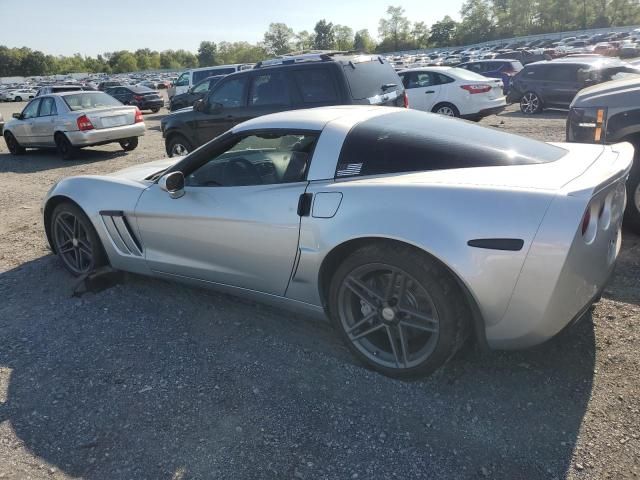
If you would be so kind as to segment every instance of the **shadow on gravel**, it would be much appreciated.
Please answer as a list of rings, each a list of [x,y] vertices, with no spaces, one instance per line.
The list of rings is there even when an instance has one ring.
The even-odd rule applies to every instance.
[[[0,422],[8,422],[21,443],[36,455],[69,475],[92,479],[148,479],[399,478],[564,478],[571,466],[571,456],[592,389],[595,349],[593,326],[589,319],[547,344],[530,351],[482,354],[466,350],[434,377],[409,383],[391,380],[360,367],[337,341],[328,325],[220,295],[137,276],[127,276],[124,283],[99,293],[71,299],[74,282],[50,255],[0,275],[0,366],[12,370],[6,388],[6,402],[0,405]]]
[[[77,164],[89,164],[108,160],[120,157],[128,154],[116,145],[117,150],[113,151],[82,149],[73,160],[68,161],[61,159],[53,149],[49,150],[44,149],[28,150],[25,155],[15,156],[8,153],[0,153],[0,173],[32,173],[47,170],[68,167]]]
[[[536,119],[566,119],[569,111],[561,110],[545,110],[541,113],[533,115],[526,115],[518,110],[516,111],[509,111],[503,112],[498,115],[499,117],[518,118],[535,120]]]

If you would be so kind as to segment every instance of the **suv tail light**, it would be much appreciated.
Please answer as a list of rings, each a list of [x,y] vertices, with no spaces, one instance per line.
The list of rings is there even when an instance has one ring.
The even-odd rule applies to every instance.
[[[139,108],[136,107],[134,124],[135,123],[138,123],[143,122],[143,117],[142,113]]]
[[[77,118],[77,125],[79,130],[82,131],[86,131],[94,129],[94,126],[86,115],[83,115]]]
[[[409,108],[409,99],[407,94],[405,90],[404,95],[404,108]]]
[[[467,91],[471,94],[486,93],[488,92],[492,89],[491,85],[481,84],[473,84],[469,85],[461,85],[461,88]]]

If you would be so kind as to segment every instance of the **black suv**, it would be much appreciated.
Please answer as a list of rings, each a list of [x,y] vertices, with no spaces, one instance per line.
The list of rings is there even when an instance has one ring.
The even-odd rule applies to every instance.
[[[621,142],[630,142],[635,148],[634,164],[627,182],[627,207],[625,213],[625,221],[636,233],[640,233],[640,104],[638,100],[640,96],[640,78],[635,76],[624,79],[617,80],[583,90],[575,98],[570,108],[566,126],[566,141],[571,142],[609,144]]]
[[[407,107],[407,102],[402,82],[391,65],[380,56],[337,54],[310,54],[280,58],[258,63],[254,69],[234,73],[221,80],[205,98],[196,102],[192,111],[175,112],[162,119],[161,127],[168,156],[184,155],[240,123],[259,116],[288,110],[337,105],[356,104]]]
[[[558,108],[567,109],[578,92],[586,87],[612,80],[615,75],[622,72],[639,73],[632,66],[618,60],[599,57],[570,57],[549,61],[532,63],[528,65],[513,78],[512,87],[507,98],[507,102],[519,102],[521,111],[526,114],[533,114],[541,112],[544,108]]]
[[[120,86],[116,87],[107,88],[106,93],[110,95],[126,105],[131,105],[136,106],[141,110],[150,110],[154,113],[158,112],[164,105],[164,101],[158,92],[145,87],[127,86]]]
[[[209,92],[220,80],[227,75],[218,75],[209,77],[197,83],[186,92],[181,94],[175,95],[169,100],[169,110],[173,111],[192,106],[196,101],[205,97]]]

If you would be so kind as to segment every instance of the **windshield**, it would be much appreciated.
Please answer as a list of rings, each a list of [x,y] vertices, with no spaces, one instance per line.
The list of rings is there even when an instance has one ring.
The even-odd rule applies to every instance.
[[[113,107],[122,106],[123,104],[111,96],[105,93],[84,93],[80,94],[67,95],[62,97],[67,105],[72,111],[92,109],[107,107]]]

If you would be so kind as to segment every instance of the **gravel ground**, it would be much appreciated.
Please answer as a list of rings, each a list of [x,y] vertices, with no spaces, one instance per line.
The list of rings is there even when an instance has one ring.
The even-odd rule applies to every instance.
[[[353,359],[326,324],[218,294],[128,274],[122,283],[101,292],[72,298],[74,281],[46,248],[39,212],[41,199],[54,181],[68,175],[108,172],[165,156],[158,125],[162,114],[146,115],[148,131],[136,151],[126,154],[112,145],[85,151],[81,160],[62,162],[51,152],[32,152],[18,159],[9,155],[3,141],[0,145],[0,294],[4,301],[0,305],[0,479],[70,479],[295,479],[636,478],[640,472],[640,352],[639,237],[627,233],[616,275],[602,300],[584,322],[546,344],[528,351],[481,354],[467,347],[434,377],[412,382],[395,381],[366,370]],[[564,136],[564,113],[550,113],[525,119],[512,107],[505,113],[485,119],[483,124],[549,141],[561,141]],[[7,119],[20,105],[0,103],[0,110]]]

